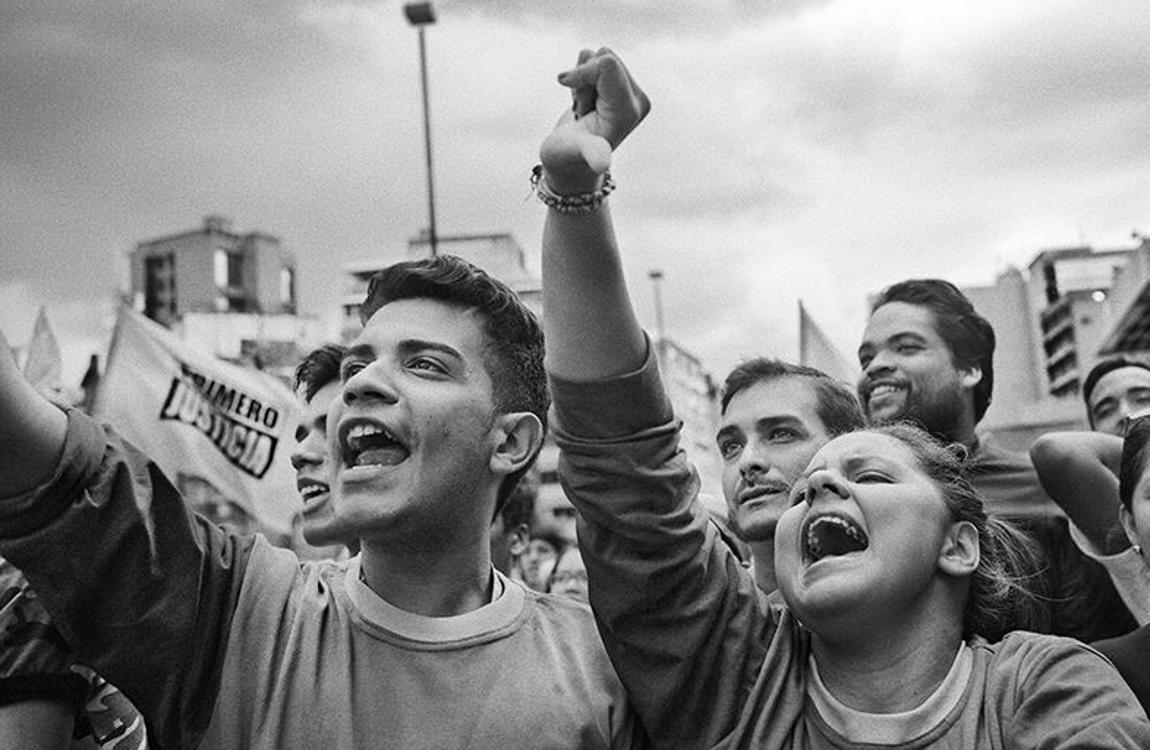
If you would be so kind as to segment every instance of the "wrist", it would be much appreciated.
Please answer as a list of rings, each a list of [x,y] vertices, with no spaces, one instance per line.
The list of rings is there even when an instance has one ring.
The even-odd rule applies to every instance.
[[[538,182],[544,190],[559,196],[572,196],[590,193],[600,190],[604,183],[605,173],[596,172],[585,166],[572,168],[560,169],[539,165],[533,175],[533,181],[538,176]]]
[[[593,179],[563,181],[565,192],[560,192],[553,187],[548,178],[549,174],[541,164],[532,169],[531,182],[534,191],[539,200],[551,209],[560,213],[573,214],[589,213],[598,209],[614,189],[615,184],[608,171],[601,174],[593,173]],[[575,192],[566,192],[566,190],[574,190],[576,185],[586,185],[586,189]]]

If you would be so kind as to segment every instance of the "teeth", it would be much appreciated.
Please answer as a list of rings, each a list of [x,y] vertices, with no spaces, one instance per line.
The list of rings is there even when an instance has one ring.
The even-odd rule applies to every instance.
[[[409,454],[408,448],[387,429],[381,425],[363,422],[355,424],[349,428],[344,439],[344,462],[349,466],[395,465],[405,460]]]
[[[873,388],[870,393],[871,397],[886,395],[895,392],[899,389],[893,385],[880,385]]]
[[[852,521],[839,516],[828,515],[815,518],[807,527],[806,541],[807,551],[811,559],[816,561],[828,556],[841,555],[863,550],[870,544],[865,532]]]
[[[354,440],[381,434],[390,439],[394,439],[386,429],[376,425],[361,424],[353,427],[348,433],[347,440]]]
[[[325,494],[330,490],[326,487],[315,485],[310,485],[304,489],[301,493],[304,499],[309,500],[317,496]]]

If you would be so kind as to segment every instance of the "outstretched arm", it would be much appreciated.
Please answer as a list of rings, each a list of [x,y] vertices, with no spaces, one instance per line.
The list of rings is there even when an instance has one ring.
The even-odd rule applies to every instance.
[[[633,371],[642,365],[646,352],[645,340],[629,299],[608,207],[604,204],[590,212],[566,213],[554,209],[548,210],[543,239],[544,306],[546,319],[548,371],[555,376],[574,381],[589,381]],[[651,105],[620,59],[607,49],[581,51],[576,67],[560,75],[559,82],[571,89],[574,104],[543,143],[540,152],[543,169],[541,179],[546,190],[562,196],[588,194],[600,189],[611,160],[611,153],[647,114]]]
[[[1037,439],[1031,448],[1030,455],[1044,489],[1102,554],[1114,554],[1127,548],[1129,544],[1122,530],[1119,518],[1119,488],[1118,473],[1122,450],[1122,439],[1108,434],[1089,432],[1057,432],[1044,435]]]
[[[48,478],[59,461],[63,450],[67,422],[65,414],[41,395],[20,373],[5,336],[0,331],[0,477],[4,478],[0,491],[0,497],[13,496],[29,490]]]

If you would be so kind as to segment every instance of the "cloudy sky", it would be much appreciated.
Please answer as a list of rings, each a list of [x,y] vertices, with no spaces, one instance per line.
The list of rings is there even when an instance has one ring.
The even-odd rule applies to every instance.
[[[609,45],[621,54],[654,102],[651,116],[616,155],[613,207],[640,316],[652,328],[656,314],[647,271],[662,269],[667,331],[719,375],[743,357],[760,353],[796,357],[798,297],[849,356],[862,333],[867,295],[900,278],[937,275],[964,284],[988,284],[1009,265],[1025,265],[1039,249],[1087,243],[1102,248],[1131,246],[1131,230],[1150,232],[1150,5],[1143,0],[788,0],[698,0],[690,4],[634,0],[437,0],[439,23],[427,31],[440,234],[511,231],[537,267],[543,208],[526,196],[538,145],[568,100],[554,79],[583,46]],[[191,0],[161,3],[120,0],[6,0],[0,7],[0,326],[15,345],[27,341],[37,307],[43,303],[70,355],[65,375],[78,379],[89,352],[106,348],[115,290],[125,284],[125,255],[139,240],[196,227],[205,213],[229,215],[237,230],[277,234],[297,254],[303,310],[330,317],[340,288],[338,264],[370,258],[396,258],[427,219],[416,35],[395,0]]]

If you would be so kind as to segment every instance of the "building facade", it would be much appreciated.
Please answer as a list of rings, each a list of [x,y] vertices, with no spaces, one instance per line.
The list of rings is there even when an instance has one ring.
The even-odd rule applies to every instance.
[[[295,314],[297,309],[295,258],[281,244],[279,238],[260,232],[238,233],[232,230],[228,219],[220,216],[205,216],[200,228],[139,242],[130,256],[131,281],[137,308],[150,318],[168,327],[186,313],[220,313]]]
[[[1046,431],[1084,429],[1087,425],[1081,394],[1082,380],[1099,359],[1118,353],[1137,357],[1150,355],[1150,243],[1143,239],[1138,247],[1106,250],[1078,247],[1043,250],[1028,265],[1025,273],[1013,267],[1000,275],[992,286],[963,288],[978,312],[988,319],[995,330],[997,342],[994,365],[995,381],[993,399],[979,430],[993,433],[1000,441],[1020,450],[1028,448],[1036,437]]]
[[[1095,251],[1088,247],[1041,251],[1029,266],[1030,297],[1032,309],[1037,313],[1040,375],[1047,391],[1056,398],[1076,396],[1080,392],[1082,381],[1097,358],[1100,346],[1112,325],[1109,291],[1132,254],[1132,250]]]
[[[198,228],[139,242],[129,256],[132,304],[139,312],[168,327],[189,344],[228,361],[250,364],[286,377],[304,353],[324,340],[324,329],[317,320],[297,316],[297,280],[294,255],[283,247],[279,238],[263,232],[235,232],[228,218],[209,214]]]
[[[532,311],[541,316],[542,310],[542,281],[528,270],[523,249],[510,233],[506,233],[445,236],[437,237],[437,252],[442,255],[455,255],[474,264],[512,288]],[[340,267],[343,279],[341,303],[342,339],[349,340],[360,329],[359,312],[366,295],[370,278],[379,271],[395,262],[424,259],[432,256],[429,239],[422,235],[409,240],[404,256],[345,263]]]

